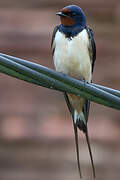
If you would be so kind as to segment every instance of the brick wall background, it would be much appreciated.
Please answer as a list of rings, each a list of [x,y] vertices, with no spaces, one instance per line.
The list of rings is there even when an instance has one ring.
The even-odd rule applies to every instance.
[[[0,74],[0,179],[7,180],[21,179],[26,180],[40,179],[44,180],[51,179],[68,179],[79,178],[77,168],[72,121],[68,111],[63,97],[61,93],[40,87]],[[29,0],[24,1],[14,0],[0,0],[0,48],[1,52],[39,63],[40,64],[54,69],[50,47],[50,43],[53,29],[56,24],[59,24],[59,18],[55,14],[58,10],[68,4],[73,4],[71,0],[66,1],[48,0]],[[81,6],[87,17],[87,23],[94,30],[97,49],[97,58],[93,78],[94,82],[103,85],[120,90],[120,59],[120,4],[119,0],[114,1],[112,0],[101,1],[89,0],[75,0],[74,3]],[[97,179],[107,179],[111,180],[120,177],[119,166],[120,168],[120,145],[119,141],[120,137],[120,120],[119,122],[120,112],[97,104],[91,103],[90,115],[88,124],[96,169]],[[91,168],[84,136],[80,131],[80,156],[83,173],[86,179],[90,179],[91,175]]]

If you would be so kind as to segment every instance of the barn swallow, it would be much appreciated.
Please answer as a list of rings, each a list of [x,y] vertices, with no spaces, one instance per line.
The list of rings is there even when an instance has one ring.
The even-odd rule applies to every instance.
[[[86,17],[84,13],[80,7],[75,5],[70,5],[65,7],[55,14],[61,17],[60,18],[61,24],[55,27],[53,32],[51,46],[52,51],[53,55],[54,64],[56,71],[66,74],[70,76],[79,80],[82,80],[89,83],[92,81],[92,77],[94,65],[96,57],[96,48],[94,39],[94,35],[92,29],[86,25]],[[95,170],[92,153],[89,140],[87,124],[90,105],[90,101],[82,97],[71,94],[65,92],[64,94],[67,105],[70,112],[72,116],[75,136],[75,140],[77,157],[78,168],[80,176],[82,178],[81,171],[79,157],[78,134],[77,130],[80,129],[85,134],[89,152],[92,166],[93,174],[94,178],[95,176]]]

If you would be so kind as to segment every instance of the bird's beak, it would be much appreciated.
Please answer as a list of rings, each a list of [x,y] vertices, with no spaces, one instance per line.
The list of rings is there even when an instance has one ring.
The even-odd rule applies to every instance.
[[[70,17],[68,16],[62,12],[57,12],[56,15],[66,17]]]

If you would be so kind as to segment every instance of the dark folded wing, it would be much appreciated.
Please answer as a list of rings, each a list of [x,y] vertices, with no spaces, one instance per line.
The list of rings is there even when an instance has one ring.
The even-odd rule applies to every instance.
[[[74,109],[71,104],[69,100],[68,96],[66,92],[64,92],[64,97],[68,108],[72,116],[73,119],[74,117]]]
[[[96,47],[94,39],[94,35],[93,31],[90,27],[86,27],[86,28],[88,35],[90,44],[89,48],[88,48],[91,61],[92,67],[92,73],[93,73],[95,61],[96,59]],[[88,118],[90,106],[90,101],[86,99],[85,104],[83,110],[84,115],[87,123],[88,119]]]
[[[54,52],[55,48],[53,44],[54,44],[54,40],[57,30],[58,32],[59,26],[56,26],[53,31],[51,44],[52,54],[54,54]]]
[[[96,58],[96,47],[94,39],[94,35],[93,31],[90,27],[86,27],[86,29],[88,33],[90,44],[89,51],[92,63],[92,72],[93,74],[94,65]]]

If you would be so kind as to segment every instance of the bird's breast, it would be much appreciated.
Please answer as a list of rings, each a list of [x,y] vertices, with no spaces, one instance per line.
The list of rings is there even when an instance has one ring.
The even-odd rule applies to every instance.
[[[76,36],[70,39],[66,38],[64,34],[58,31],[57,31],[54,42],[55,49],[54,54],[54,62],[56,70],[65,74],[67,74],[78,79],[84,79],[89,82],[90,82],[92,77],[91,70],[91,65],[89,53],[88,49],[89,45],[89,42],[88,35],[85,29]]]

